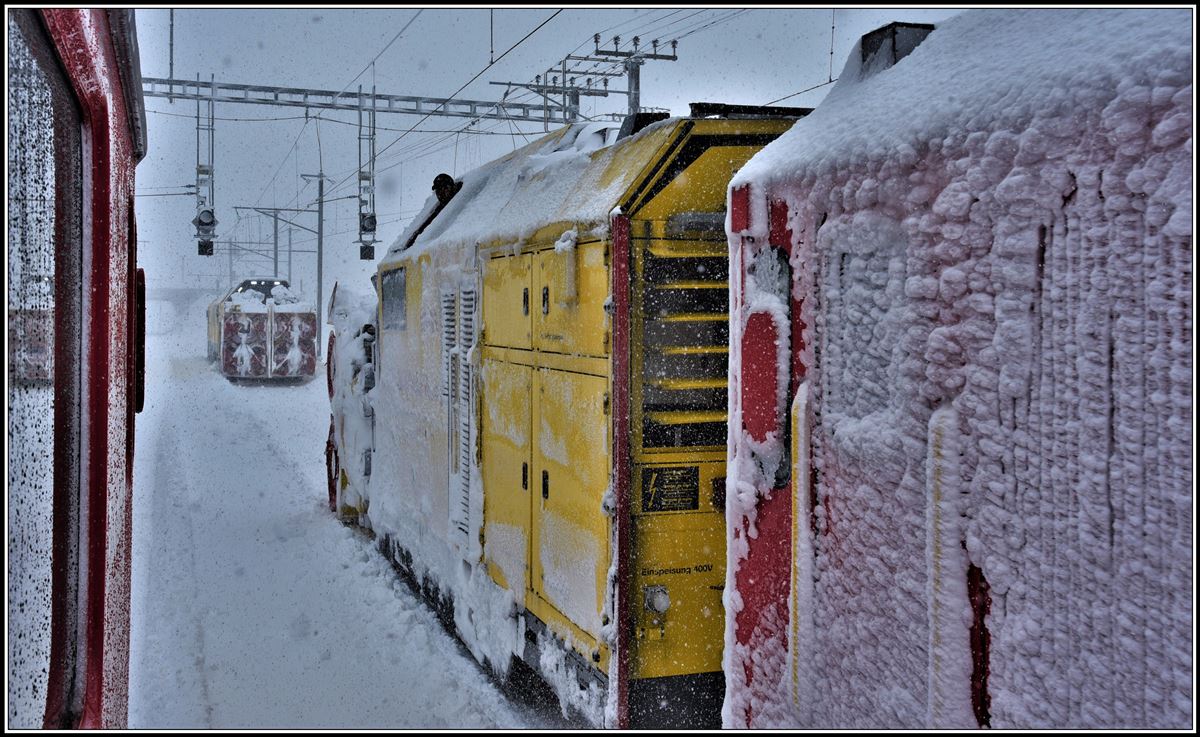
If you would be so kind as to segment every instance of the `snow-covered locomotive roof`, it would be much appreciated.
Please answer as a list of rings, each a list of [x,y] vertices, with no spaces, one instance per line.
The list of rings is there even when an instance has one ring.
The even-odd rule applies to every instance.
[[[1156,96],[1170,93],[1191,95],[1191,12],[1185,9],[981,10],[967,11],[944,22],[894,67],[874,73],[862,67],[859,47],[853,49],[837,83],[817,109],[753,158],[730,182],[733,188],[753,180],[770,188],[772,182],[827,172],[854,160],[910,158],[923,146],[935,147],[947,136],[994,130],[1033,131],[1029,146],[1053,146],[1055,138],[1072,138],[1078,131],[1054,129],[1053,123],[1066,110],[1077,108],[1102,111],[1106,126],[1119,139],[1124,128],[1138,126],[1140,111]],[[1191,119],[1165,123],[1190,129]]]
[[[679,119],[671,119],[651,125],[616,145],[610,145],[616,133],[612,123],[586,123],[567,126],[462,176],[462,188],[405,252],[407,256],[436,246],[462,243],[515,242],[525,239],[542,228],[555,223],[572,223],[588,228],[606,228],[610,211],[640,172],[640,167],[629,168],[626,161],[616,160],[616,153],[632,145],[654,145],[662,142]],[[431,194],[421,212],[390,247],[381,265],[395,261],[415,229],[426,220],[438,203]]]

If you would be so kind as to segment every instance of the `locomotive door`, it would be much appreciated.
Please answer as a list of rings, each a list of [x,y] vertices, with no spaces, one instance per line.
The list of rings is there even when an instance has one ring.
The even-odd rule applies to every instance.
[[[484,295],[482,307],[483,312],[484,340],[486,345],[497,346],[528,350],[532,347],[531,336],[531,314],[534,299],[530,282],[532,256],[528,254],[494,258],[485,262],[483,282]]]
[[[539,351],[586,356],[605,356],[608,347],[607,316],[603,308],[608,295],[608,273],[605,267],[605,245],[602,241],[576,245],[564,251],[548,250],[537,253],[535,266],[536,304],[532,309],[535,346]]]
[[[483,447],[482,468],[485,482],[484,515],[484,559],[492,579],[522,600],[529,587],[530,511],[533,491],[530,434],[531,426],[530,399],[533,367],[485,358],[482,365],[483,410],[479,421]]]
[[[480,417],[481,460],[483,477],[484,560],[491,578],[524,602],[530,587],[530,516],[533,491],[532,410],[533,361],[531,332],[532,318],[531,254],[495,257],[483,262],[482,334],[483,350]]]
[[[604,406],[607,381],[602,377],[539,367],[534,378],[534,475],[531,480],[532,530],[532,588],[536,596],[581,630],[589,649],[595,649],[600,630],[604,588],[610,560],[608,526],[601,502],[608,484],[608,439]]]

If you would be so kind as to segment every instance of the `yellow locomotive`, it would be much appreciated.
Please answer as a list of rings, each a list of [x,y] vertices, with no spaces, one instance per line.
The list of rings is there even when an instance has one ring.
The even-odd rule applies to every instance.
[[[501,675],[521,659],[557,688],[561,700],[596,726],[719,726],[724,687],[725,488],[729,271],[725,231],[726,188],[732,175],[763,146],[787,130],[807,110],[694,105],[691,117],[654,120],[632,115],[619,134],[595,123],[565,127],[464,176],[450,200],[433,201],[382,260],[374,280],[379,298],[373,387],[366,396],[373,421],[372,449],[349,515],[374,530],[384,553],[430,600],[479,660]]]

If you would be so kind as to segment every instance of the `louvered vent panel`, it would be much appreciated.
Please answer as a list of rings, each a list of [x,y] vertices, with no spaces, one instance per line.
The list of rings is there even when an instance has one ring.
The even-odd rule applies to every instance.
[[[727,412],[728,305],[728,257],[717,255],[698,255],[694,252],[650,245],[643,253],[641,292],[644,321],[643,386],[643,446],[649,448],[721,446],[725,444]]]
[[[457,345],[456,336],[456,302],[455,293],[445,292],[441,296],[442,318],[442,396],[450,399],[454,386],[452,379],[452,367],[455,362],[453,356]]]
[[[464,536],[468,535],[470,518],[471,442],[472,372],[469,358],[470,351],[475,338],[474,320],[476,296],[474,290],[464,290],[460,295],[457,364],[456,378],[457,382],[457,484],[451,487],[459,497],[453,506],[454,525]]]

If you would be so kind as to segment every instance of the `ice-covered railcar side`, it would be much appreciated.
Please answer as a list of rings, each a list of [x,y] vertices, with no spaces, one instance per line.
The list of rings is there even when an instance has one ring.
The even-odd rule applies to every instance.
[[[864,38],[825,103],[743,167],[730,188],[731,314],[729,520],[725,726],[876,728],[1186,728],[1192,720],[1191,665],[1192,87],[1188,10],[988,11],[965,12],[935,29],[896,24]]]

